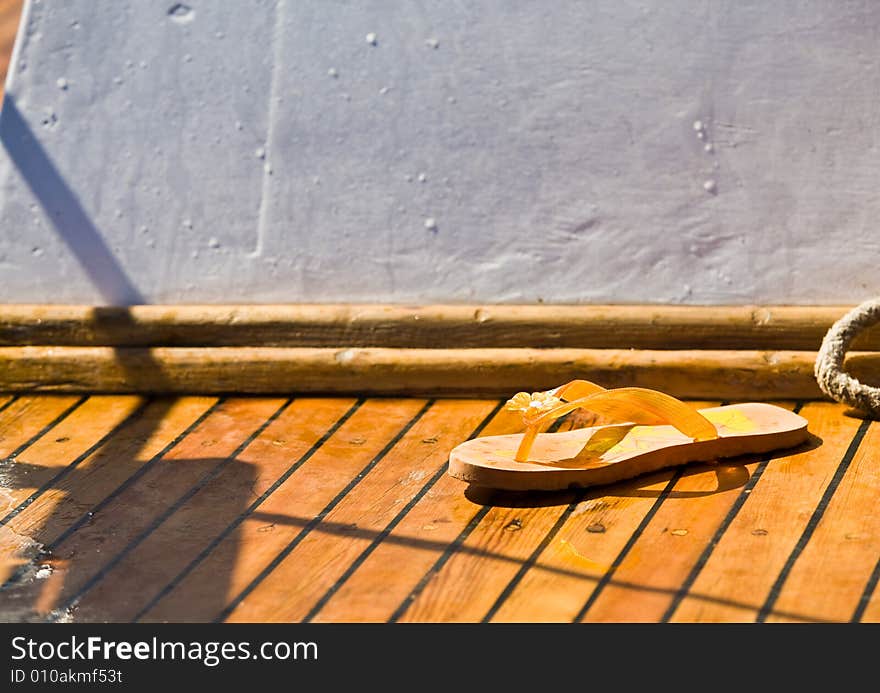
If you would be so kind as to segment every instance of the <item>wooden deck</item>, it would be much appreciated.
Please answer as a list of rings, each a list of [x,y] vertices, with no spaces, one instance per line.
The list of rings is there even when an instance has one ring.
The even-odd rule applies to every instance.
[[[465,438],[514,431],[512,416],[495,399],[447,399],[81,396],[26,394],[0,397],[0,490],[2,494],[0,619],[93,622],[513,621],[528,622],[880,621],[880,516],[875,509],[880,477],[880,425],[851,415],[841,406],[826,402],[786,403],[808,419],[814,440],[791,454],[687,467],[589,491],[552,494],[501,493],[472,488],[444,473],[449,450]]]
[[[844,406],[816,401],[785,403],[809,419],[813,442],[790,454],[692,466],[590,491],[553,494],[507,494],[471,488],[444,474],[449,449],[468,437],[515,431],[514,422],[496,399],[324,398],[22,394],[0,396],[0,621],[148,622],[277,621],[749,622],[753,621],[880,622],[880,515],[876,511],[880,425],[849,415]],[[822,321],[795,324],[798,341],[781,341],[767,315],[757,313],[745,342],[721,323],[709,336],[717,348],[767,349],[761,330],[773,331],[772,348],[814,350],[836,308]],[[643,331],[610,330],[603,315],[597,335],[572,334],[573,345],[610,346],[596,341],[606,333],[630,346],[651,348],[664,321],[648,320],[650,343],[639,341]],[[22,0],[0,0],[0,74],[6,74]],[[667,349],[680,332],[692,341],[695,326],[675,324],[660,336]],[[571,327],[549,330],[541,322],[535,338],[552,333],[555,347]],[[803,359],[801,384],[812,386],[812,353]],[[74,344],[66,334],[47,345]],[[522,323],[511,333],[521,347]],[[483,331],[493,323],[476,314]],[[742,363],[725,369],[742,375]],[[759,353],[757,363],[776,362]],[[123,320],[121,335],[133,333]]]

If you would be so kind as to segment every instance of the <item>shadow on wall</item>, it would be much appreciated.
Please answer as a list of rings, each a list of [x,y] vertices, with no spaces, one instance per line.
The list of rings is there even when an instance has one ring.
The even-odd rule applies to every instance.
[[[122,269],[101,234],[80,203],[76,195],[49,158],[22,115],[13,97],[7,97],[4,101],[0,118],[0,139],[7,153],[46,215],[59,237],[64,241],[107,304],[114,305],[131,305],[145,303],[142,295]]]
[[[1,88],[2,108],[0,115],[0,140],[9,157],[40,204],[55,230],[78,260],[106,303],[112,305],[132,305],[144,303],[143,297],[121,268],[71,188],[66,182],[36,138],[23,116],[13,96],[4,96]],[[5,84],[14,45],[22,15],[23,0],[0,0],[0,83]]]
[[[4,98],[0,118],[0,140],[8,156],[43,209],[53,228],[76,258],[106,304],[113,306],[127,306],[145,303],[141,293],[125,273],[72,189],[39,143],[12,96]],[[53,516],[49,516],[40,528],[35,529],[34,536],[48,551],[36,557],[23,557],[27,562],[0,587],[7,619],[13,612],[20,621],[41,620],[67,603],[71,604],[92,587],[97,577],[86,574],[79,575],[78,567],[87,568],[88,562],[80,564],[53,553],[55,549],[63,549],[66,541],[90,522],[90,513],[80,518],[58,536],[53,536],[57,524]],[[142,443],[151,438],[173,405],[173,400],[159,400],[145,407],[149,412],[136,420],[128,431],[134,435],[108,440],[98,455],[124,468],[135,461]],[[14,464],[5,465],[3,484],[12,488],[27,486],[28,463],[11,459]],[[33,569],[32,559],[60,568],[53,578],[43,584],[24,579]],[[66,467],[47,484],[35,491],[34,496],[57,485],[75,483],[78,473],[75,463]],[[143,375],[132,371],[125,350],[115,349],[116,359],[131,377],[143,381]],[[208,470],[232,462],[232,459],[187,460]],[[150,377],[157,390],[162,390],[164,377],[158,364],[154,364]],[[0,520],[0,527],[7,525],[27,504],[27,500]],[[120,492],[140,476],[137,472],[119,487]],[[3,6],[0,4],[0,38],[3,30]],[[96,319],[101,320],[101,307],[95,307]],[[122,310],[114,312],[117,322],[121,316]],[[146,464],[141,469],[145,471],[152,465]]]

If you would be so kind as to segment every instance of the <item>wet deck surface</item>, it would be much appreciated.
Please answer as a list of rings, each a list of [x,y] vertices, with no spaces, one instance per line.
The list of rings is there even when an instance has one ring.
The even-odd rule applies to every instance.
[[[823,402],[783,403],[808,419],[813,438],[806,446],[779,455],[688,466],[593,490],[511,494],[473,488],[444,474],[449,450],[465,438],[516,431],[516,418],[495,400],[307,398],[251,398],[24,395],[0,398],[0,519],[0,620],[128,621],[427,621],[880,621],[880,517],[875,508],[880,479],[880,425],[849,415],[843,406]]]

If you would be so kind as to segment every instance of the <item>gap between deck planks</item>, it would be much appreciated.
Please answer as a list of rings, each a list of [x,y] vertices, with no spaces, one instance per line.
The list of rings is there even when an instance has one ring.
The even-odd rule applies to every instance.
[[[744,459],[682,468],[599,489],[559,494],[500,494],[470,489],[443,473],[449,449],[471,434],[488,435],[514,430],[515,421],[492,400],[349,399],[197,398],[146,400],[136,397],[32,396],[0,399],[0,446],[29,472],[15,475],[0,537],[6,582],[0,592],[0,611],[29,608],[51,619],[68,614],[75,620],[552,621],[604,621],[877,620],[878,527],[870,508],[877,479],[876,426],[848,416],[836,403],[806,403],[801,411],[822,445],[762,460]],[[36,579],[21,568],[29,559],[55,568],[48,579]],[[45,554],[29,554],[24,537],[44,545]]]

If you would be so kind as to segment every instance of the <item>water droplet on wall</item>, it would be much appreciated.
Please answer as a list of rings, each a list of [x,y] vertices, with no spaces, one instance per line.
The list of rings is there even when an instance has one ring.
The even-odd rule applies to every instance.
[[[367,43],[373,46],[377,45],[378,41],[376,33],[371,32],[366,35],[365,39]]]
[[[59,77],[56,81],[56,85],[59,89],[63,90],[67,90],[68,88],[68,81],[63,77]]]
[[[418,181],[423,183],[427,181],[427,175],[424,173],[419,173],[417,177]]]
[[[439,46],[439,41],[437,38],[431,37],[432,38],[428,38],[425,42],[428,47],[433,49],[437,49]]]
[[[710,193],[714,193],[717,192],[717,184],[715,180],[711,179],[704,181],[703,189]]]
[[[46,110],[41,120],[42,126],[48,129],[53,129],[57,126],[58,118],[56,114],[51,110]]]
[[[695,120],[692,126],[694,130],[698,132],[703,130],[704,129],[704,125],[702,121],[700,120]]]
[[[424,224],[425,228],[430,231],[436,231],[438,227],[435,218],[430,217],[424,220]]]
[[[262,147],[260,147],[255,150],[255,156],[259,159],[265,159],[266,155],[265,149]]]
[[[337,69],[333,67],[332,67],[330,68],[329,68],[327,73],[330,77],[335,78],[339,77],[339,73]]]
[[[211,237],[208,242],[209,247],[213,248],[215,249],[220,247],[220,241],[215,237]]]
[[[169,18],[176,23],[181,24],[191,22],[195,17],[195,11],[189,6],[182,3],[175,3],[166,11]]]

